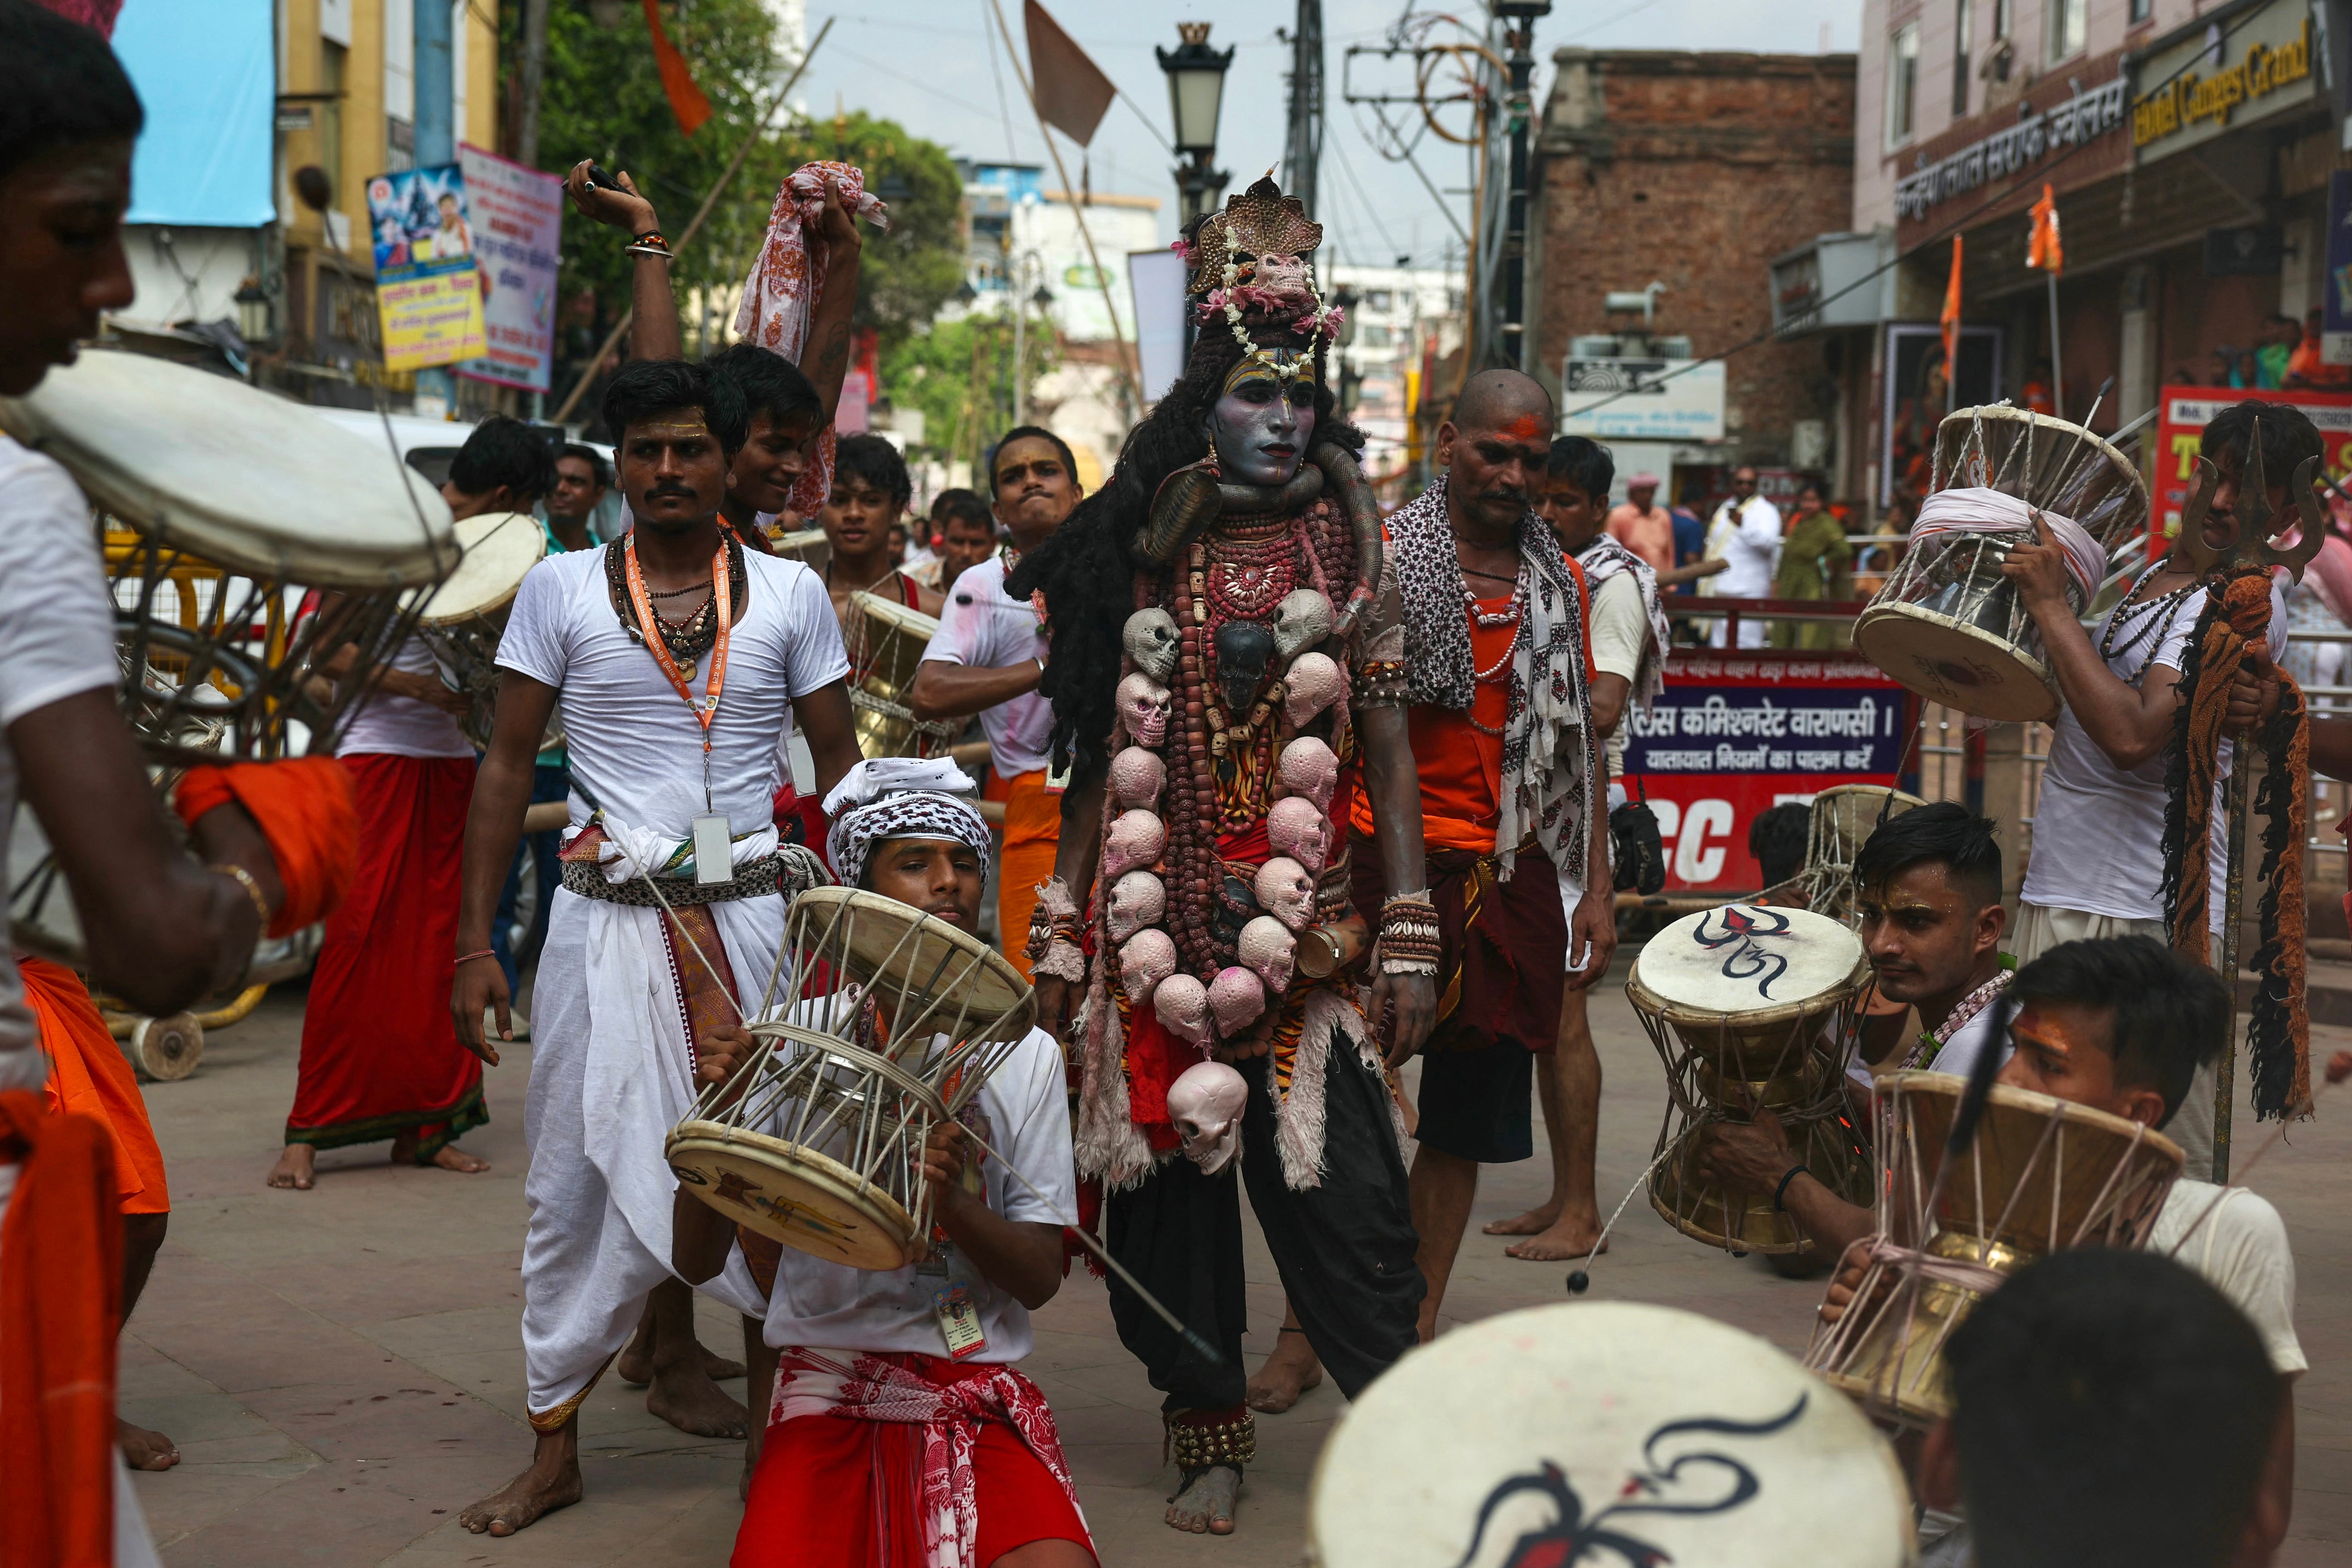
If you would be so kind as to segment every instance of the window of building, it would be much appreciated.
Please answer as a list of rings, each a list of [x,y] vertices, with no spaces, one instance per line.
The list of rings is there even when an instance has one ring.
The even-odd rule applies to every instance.
[[[2054,63],[2081,51],[2086,44],[2088,0],[2052,0],[2049,7],[2050,27],[2050,59]]]
[[[2012,30],[2014,0],[1994,0],[1992,14],[1992,37],[2004,40],[2011,37]]]
[[[1367,348],[1386,348],[1393,345],[1393,335],[1391,328],[1385,324],[1365,323],[1359,327],[1358,341],[1359,345]]]
[[[1364,296],[1364,305],[1371,310],[1385,312],[1391,309],[1392,300],[1391,291],[1386,289],[1372,289]]]
[[[2137,26],[2148,21],[2152,18],[2153,0],[2128,0],[2127,12],[2127,23],[2131,26]]]
[[[1889,145],[1898,145],[1910,140],[1915,132],[1920,32],[1920,25],[1916,20],[1899,28],[1891,38],[1887,79],[1886,138]]]
[[[1972,0],[1954,0],[1955,14],[1951,118],[1957,121],[1968,115],[1972,42]]]
[[[342,96],[346,89],[347,48],[331,40],[321,40],[320,90],[331,95],[319,103],[320,163],[328,174],[339,204],[344,193]]]

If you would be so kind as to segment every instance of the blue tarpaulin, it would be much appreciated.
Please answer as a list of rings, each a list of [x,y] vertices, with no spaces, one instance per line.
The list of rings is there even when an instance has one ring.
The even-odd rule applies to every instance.
[[[144,106],[145,122],[134,153],[130,223],[240,227],[261,226],[276,217],[270,187],[276,89],[272,0],[127,0],[111,40]]]

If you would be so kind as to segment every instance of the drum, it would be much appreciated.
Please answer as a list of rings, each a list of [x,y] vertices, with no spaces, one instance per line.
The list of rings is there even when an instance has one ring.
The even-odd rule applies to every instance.
[[[1806,1363],[1883,1418],[1916,1428],[1930,1426],[1951,1409],[1943,1346],[1982,1297],[2038,1257],[2074,1246],[2142,1246],[2183,1163],[2182,1152],[2170,1140],[2139,1124],[2054,1097],[1994,1085],[1970,1150],[1958,1157],[1931,1215],[1929,1206],[1966,1079],[1945,1074],[1904,1070],[1877,1079],[1876,1149],[1880,1189],[1886,1194],[1873,1258],[1848,1311],[1835,1323],[1817,1327]]]
[[[159,795],[191,763],[331,752],[340,721],[373,668],[367,656],[339,684],[310,679],[312,659],[351,643],[362,650],[392,648],[414,620],[413,590],[443,578],[460,559],[448,509],[436,489],[385,442],[353,434],[292,403],[219,375],[128,353],[92,351],[49,374],[25,398],[0,399],[0,428],[68,468],[93,504],[116,607],[121,710],[153,766]],[[69,896],[45,845],[19,844],[10,902],[12,937],[20,946],[79,965],[81,937]]]
[[[1902,1468],[1889,1442],[1853,1406],[1768,1341],[1705,1316],[1659,1305],[1607,1301],[1556,1304],[1509,1312],[1456,1328],[1404,1357],[1361,1393],[1335,1423],[1314,1468],[1307,1505],[1308,1562],[1328,1568],[1510,1568],[1518,1564],[1672,1563],[1677,1568],[1899,1568],[1916,1560],[1912,1510]]]
[[[962,727],[960,722],[918,720],[907,704],[924,652],[940,622],[933,616],[860,590],[850,596],[857,616],[850,641],[854,722],[863,755],[929,757],[943,754]]]
[[[1809,1246],[1790,1217],[1773,1209],[1771,1194],[1727,1190],[1699,1173],[1697,1132],[1713,1121],[1749,1121],[1759,1106],[1780,1117],[1796,1157],[1838,1195],[1865,1205],[1872,1201],[1866,1154],[1842,1088],[1854,1034],[1855,1005],[1870,970],[1861,942],[1836,920],[1804,910],[1732,904],[1685,916],[1649,939],[1635,959],[1626,994],[1666,1069],[1670,1100],[1648,1182],[1650,1202],[1662,1217],[1687,1236],[1738,1253],[1794,1254]]]
[[[934,1126],[963,1116],[981,1088],[1034,1025],[1032,990],[1006,959],[963,931],[900,902],[866,890],[825,887],[802,893],[787,913],[784,952],[790,973],[833,989],[793,1004],[782,1017],[751,1026],[760,1044],[740,1075],[743,1092],[730,1099],[728,1086],[709,1087],[666,1144],[673,1173],[700,1199],[737,1223],[815,1257],[861,1268],[893,1270],[922,1257],[929,1246],[930,1191],[919,1177],[920,1152]]]
[[[1884,821],[1927,804],[1922,798],[1881,785],[1848,784],[1823,790],[1815,796],[1811,807],[1807,857],[1801,879],[1809,909],[1852,926],[1856,922],[1855,892],[1851,868],[1863,845]]]
[[[529,570],[546,556],[546,535],[536,518],[524,512],[483,514],[457,522],[454,530],[465,553],[457,569],[424,599],[417,618],[418,636],[432,650],[446,684],[473,698],[473,710],[460,724],[477,749],[488,749],[498,679],[495,656],[512,601]]]
[[[2136,467],[2113,445],[2079,426],[2015,407],[1990,406],[1957,411],[1938,426],[1933,482],[1904,558],[1854,623],[1853,646],[1884,671],[1924,698],[1994,722],[2054,720],[2060,704],[2038,632],[2000,568],[2011,546],[2032,534],[2020,508],[1983,505],[1989,491],[2051,516],[2054,531],[2072,539],[2087,587],[2079,579],[2069,586],[2079,615],[2096,595],[2108,555],[2146,527],[2147,490]]]

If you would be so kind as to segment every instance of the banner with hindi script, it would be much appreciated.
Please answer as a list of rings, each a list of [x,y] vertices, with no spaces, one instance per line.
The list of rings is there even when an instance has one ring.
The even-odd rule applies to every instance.
[[[2186,503],[2197,482],[2196,458],[2200,455],[2203,426],[2222,410],[2250,397],[2293,405],[2310,418],[2321,437],[2323,477],[2340,479],[2352,473],[2352,392],[2327,392],[2306,389],[2253,390],[2168,384],[2160,390],[2152,496],[2155,530],[2167,539],[2177,535]]]
[[[462,166],[453,163],[381,174],[366,184],[384,365],[389,371],[408,371],[452,364],[481,355],[485,346],[483,298]]]
[[[1845,784],[1894,784],[1902,765],[1912,709],[1906,690],[1876,668],[1854,654],[1739,653],[1677,649],[1666,660],[1666,689],[1656,703],[1630,712],[1624,784],[1645,795],[1659,821],[1667,858],[1669,889],[1753,890],[1763,886],[1761,870],[1747,845],[1756,816],[1781,802],[1808,802],[1821,790]]]
[[[471,216],[473,248],[482,283],[485,353],[457,367],[459,374],[479,380],[542,393],[551,389],[562,221],[564,205],[562,178],[510,161],[467,143],[459,148],[466,204]]]

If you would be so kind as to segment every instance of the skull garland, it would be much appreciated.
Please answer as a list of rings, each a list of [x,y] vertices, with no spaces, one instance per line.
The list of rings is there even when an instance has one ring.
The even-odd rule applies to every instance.
[[[1127,675],[1119,683],[1116,698],[1118,713],[1131,737],[1141,745],[1157,748],[1166,741],[1171,698],[1171,690],[1139,671]]]
[[[1235,965],[1221,971],[1210,984],[1207,996],[1219,1037],[1231,1039],[1257,1021],[1264,1012],[1267,997],[1262,983],[1252,971]]]
[[[1162,979],[1152,993],[1152,1007],[1160,1023],[1171,1033],[1196,1048],[1206,1048],[1212,1041],[1211,1003],[1207,988],[1196,976],[1180,972]]]
[[[1242,1118],[1247,1103],[1247,1083],[1233,1067],[1218,1062],[1202,1062],[1188,1068],[1171,1084],[1166,1096],[1171,1120],[1181,1139],[1182,1150],[1206,1174],[1216,1174],[1232,1163],[1239,1152]]]
[[[1345,700],[1346,678],[1336,661],[1319,651],[1308,651],[1298,656],[1291,664],[1285,681],[1285,718],[1293,730],[1301,729],[1335,702]]]
[[[1295,968],[1296,938],[1281,921],[1272,916],[1259,915],[1244,925],[1236,945],[1240,963],[1255,974],[1270,993],[1278,995],[1288,988]]]
[[[1126,622],[1122,637],[1124,648],[1138,670],[1144,672],[1155,682],[1165,684],[1172,678],[1178,666],[1179,635],[1174,617],[1165,609],[1151,608],[1138,611]]]
[[[1310,873],[1318,873],[1326,867],[1331,838],[1330,819],[1306,796],[1291,795],[1273,803],[1266,818],[1269,844],[1276,854],[1295,859]]]
[[[1103,854],[1102,876],[1114,881],[1132,870],[1148,869],[1159,862],[1168,837],[1164,825],[1152,813],[1132,809],[1120,815],[1110,826]]]
[[[1119,945],[1142,931],[1158,924],[1165,913],[1165,888],[1159,878],[1145,870],[1130,870],[1118,877],[1111,889],[1106,920],[1109,941]]]
[[[1327,742],[1311,735],[1293,741],[1280,753],[1277,767],[1284,784],[1293,795],[1310,800],[1318,811],[1328,812],[1336,791],[1339,770],[1339,760]]]
[[[1259,904],[1293,932],[1306,929],[1315,918],[1316,882],[1300,863],[1285,856],[1267,860],[1257,873],[1254,890]]]
[[[1328,597],[1312,588],[1300,588],[1286,595],[1275,609],[1273,631],[1277,651],[1286,660],[1318,646],[1331,635],[1334,613]]]
[[[1112,758],[1108,775],[1112,796],[1123,809],[1152,809],[1158,805],[1166,782],[1166,765],[1158,755],[1139,746],[1127,746]]]
[[[1173,941],[1165,931],[1152,926],[1136,931],[1119,949],[1120,981],[1133,1006],[1140,1007],[1150,1001],[1158,986],[1174,973],[1178,957]]]

